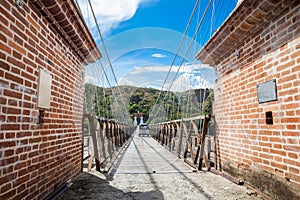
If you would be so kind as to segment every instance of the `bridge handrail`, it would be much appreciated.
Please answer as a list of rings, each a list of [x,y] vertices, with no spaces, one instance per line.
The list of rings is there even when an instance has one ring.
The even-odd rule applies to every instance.
[[[157,123],[153,124],[148,124],[151,125],[159,125],[173,123],[184,121],[184,122],[197,120],[207,118],[212,118],[215,116],[211,115],[198,115],[200,116],[196,116],[187,118],[178,119],[164,122]]]
[[[131,136],[134,131],[136,127],[131,124],[122,123],[117,121],[114,119],[107,119],[102,117],[98,117],[92,114],[84,113],[82,119],[82,136],[83,142],[86,135],[84,129],[84,122],[87,117],[90,135],[92,138],[92,143],[93,151],[92,153],[88,152],[89,154],[89,167],[95,157],[96,169],[97,171],[101,171],[101,168],[106,170],[108,165],[112,164],[111,162],[119,151],[121,147],[123,147]]]
[[[206,135],[208,130],[208,124],[210,119],[215,117],[210,115],[202,115],[198,116],[180,119],[154,124],[150,124],[150,129],[153,137],[162,145],[168,147],[169,151],[175,153],[179,157],[183,157],[184,161],[196,168],[202,171],[202,163],[204,159],[205,165],[210,170],[209,160],[208,159],[210,156],[204,152]],[[206,151],[210,154],[210,149]]]

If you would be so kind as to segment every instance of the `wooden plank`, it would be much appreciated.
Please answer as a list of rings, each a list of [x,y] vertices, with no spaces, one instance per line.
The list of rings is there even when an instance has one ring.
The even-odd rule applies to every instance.
[[[123,145],[125,141],[124,140],[125,136],[124,138],[125,131],[124,130],[125,128],[123,124],[121,124],[120,127],[120,146],[124,146]]]
[[[94,152],[92,152],[89,158],[88,163],[88,172],[92,171],[91,170],[94,157]]]
[[[116,144],[118,147],[121,146],[121,142],[122,144],[121,139],[121,128],[119,124],[118,123],[116,129],[117,127],[117,140]]]
[[[103,122],[99,121],[99,132],[100,138],[102,149],[102,153],[104,160],[108,158],[107,157],[105,147],[105,135],[106,131],[105,130],[107,125],[105,124],[108,122]],[[103,123],[102,125],[101,127],[101,123]]]
[[[188,149],[188,131],[185,123],[183,123],[183,126],[184,134],[186,138],[186,140],[184,152],[184,159],[188,158],[187,157]]]
[[[208,169],[209,172],[209,164],[208,159],[205,153],[205,150],[204,152],[204,161],[205,165]]]
[[[108,134],[106,135],[107,137],[108,151],[110,159],[112,158],[112,144],[111,146],[112,140],[111,136],[112,134],[111,135],[112,128],[111,121],[109,121],[108,124],[108,131],[107,129],[108,133],[107,131]]]
[[[210,171],[210,167],[211,169],[210,164],[210,158],[211,144],[211,139],[209,136],[208,140],[207,149],[207,157],[208,163],[207,170]]]
[[[91,132],[93,144],[94,155],[95,155],[96,170],[100,172],[100,157],[98,149],[98,144],[97,139],[96,132],[94,124],[94,121],[95,117],[91,115],[90,114],[88,118],[89,120],[90,132]]]
[[[174,123],[172,123],[171,126],[172,129],[171,134],[171,142],[170,140],[171,144],[170,147],[170,151],[173,151],[175,147],[175,137],[176,131],[174,125]]]
[[[202,166],[204,155],[205,139],[207,132],[209,119],[210,119],[208,115],[207,117],[205,117],[202,131],[201,146],[200,152],[200,156],[198,166],[198,170],[202,170]]]
[[[83,171],[83,165],[84,151],[84,122],[86,117],[84,116],[87,114],[83,114],[82,121],[82,148],[81,152],[82,150],[81,155],[82,160],[81,165],[81,171]]]
[[[183,122],[182,119],[179,127],[179,139],[177,153],[178,158],[180,158],[181,152],[182,141],[183,133]]]
[[[164,125],[163,138],[163,145],[167,145],[167,133],[168,129],[167,129],[166,125]]]
[[[203,119],[206,117],[203,115],[201,116],[197,116],[189,118],[184,118],[183,121],[191,121],[199,119]]]
[[[175,134],[174,132],[173,144],[172,151],[175,151],[176,154],[177,145],[178,145],[177,139],[179,138],[180,131],[180,127],[177,122],[172,123],[174,124],[174,128]]]
[[[168,137],[168,147],[169,151],[171,151],[172,141],[173,130],[172,129],[172,124],[171,123],[168,125],[169,129],[168,134],[169,132]]]
[[[214,140],[213,138],[214,144],[214,162],[215,160],[214,167],[217,171],[218,169],[218,145],[217,147],[218,141],[216,133],[216,129],[214,127]],[[216,115],[212,115],[212,119],[215,126],[216,125],[215,116]]]
[[[176,119],[178,120],[173,120],[170,122],[180,123],[181,121],[181,119]]]
[[[195,158],[194,160],[194,164],[197,164],[200,152],[202,139],[201,140],[201,136],[199,133],[199,135],[198,142],[199,140],[198,145]],[[201,120],[200,123],[203,123],[203,120]],[[203,126],[202,129],[203,131]],[[197,128],[198,130],[198,127]]]
[[[198,128],[194,120],[191,121],[193,128],[194,131],[195,129],[195,134],[199,141],[201,138],[201,137],[199,133]]]
[[[186,126],[184,122],[184,130],[186,137],[186,147],[185,149],[184,158],[188,157],[187,156],[188,149],[190,149],[190,153],[193,161],[195,159],[195,155],[192,148],[192,144],[190,140],[191,140],[191,125],[190,123],[190,127],[189,131],[188,131]]]

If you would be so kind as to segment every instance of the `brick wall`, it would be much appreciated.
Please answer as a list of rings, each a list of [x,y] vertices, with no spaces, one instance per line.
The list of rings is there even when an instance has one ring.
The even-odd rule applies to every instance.
[[[211,40],[197,56],[214,66],[218,75],[218,79],[215,89],[215,96],[214,109],[216,124],[218,163],[219,169],[243,180],[248,184],[275,199],[297,199],[300,195],[300,11],[299,1],[279,1],[265,0],[263,1],[246,1],[241,4],[247,9],[239,8],[224,25],[224,31]],[[278,100],[259,104],[257,92],[257,85],[275,79],[277,83]],[[266,114],[271,110],[273,115],[273,125],[266,124]],[[244,36],[250,34],[248,38]],[[225,42],[220,42],[223,38]],[[230,41],[230,45],[225,43]]]
[[[83,99],[84,67],[86,51],[75,49],[71,38],[64,38],[61,32],[56,31],[64,29],[54,23],[50,23],[48,18],[31,3],[25,2],[19,9],[13,1],[2,0],[0,6],[0,131],[0,199],[43,199],[52,192],[81,170],[81,152],[82,148],[81,123],[83,108]],[[39,110],[37,106],[37,96],[39,69],[47,70],[52,78],[50,108],[45,110],[45,120],[43,124],[38,124]],[[50,1],[46,3],[53,3],[62,7],[72,5],[69,1],[61,2]],[[77,23],[82,23],[79,18],[74,16],[71,25],[79,27]],[[76,13],[76,9],[73,5],[73,12]]]
[[[288,12],[274,20],[262,31],[254,35],[246,41],[239,48],[240,57],[236,59],[236,53],[232,53],[229,57],[216,67],[220,77],[216,86],[214,110],[216,117],[220,167],[235,176],[242,178],[248,183],[273,196],[279,198],[293,196],[292,193],[300,193],[300,94],[300,22],[299,7],[289,8]],[[278,99],[272,102],[259,104],[256,85],[276,78]],[[269,110],[273,112],[274,125],[266,125],[266,114]]]

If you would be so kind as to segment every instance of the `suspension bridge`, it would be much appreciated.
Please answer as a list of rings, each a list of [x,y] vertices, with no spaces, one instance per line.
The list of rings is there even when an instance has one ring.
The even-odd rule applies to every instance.
[[[85,145],[84,164],[85,170],[75,178],[67,189],[62,194],[58,195],[58,199],[84,199],[88,198],[95,199],[182,199],[223,199],[225,194],[227,199],[243,198],[244,199],[259,199],[254,192],[243,187],[241,181],[229,176],[216,175],[215,163],[214,138],[206,135],[210,116],[200,116],[150,125],[149,133],[150,137],[139,136],[140,130],[139,126],[130,128],[123,125],[112,121],[98,119],[96,128],[93,128],[93,122],[90,124],[92,132],[88,135],[84,136]],[[86,116],[89,120],[94,118]],[[202,128],[198,129],[201,123]]]
[[[192,168],[195,170],[202,170],[204,162],[206,169],[209,170],[215,161],[216,155],[211,155],[214,154],[214,139],[212,135],[207,136],[209,117],[208,115],[170,121],[163,123],[153,124],[149,125],[149,134],[147,134],[150,138],[163,146],[171,153],[180,158]],[[91,164],[94,158],[97,171],[108,172],[118,155],[123,149],[122,147],[128,145],[136,135],[142,139],[149,138],[147,137],[141,137],[145,135],[139,133],[146,130],[140,130],[139,126],[130,126],[119,123],[113,120],[97,119],[92,116],[85,115],[89,122],[90,132],[83,135],[84,147],[83,156],[83,160],[89,159],[89,172],[91,169]],[[98,126],[94,126],[96,120]]]
[[[55,0],[8,1],[2,0],[0,4],[0,180],[0,199],[200,199],[299,199],[300,195],[300,87],[300,37],[300,7],[299,0],[238,0],[232,1],[218,0],[196,0],[193,9],[190,1],[150,1],[164,6],[168,13],[148,12],[148,21],[155,22],[169,17],[170,24],[179,25],[185,17],[184,12],[188,10],[187,24],[174,29],[132,26],[126,32],[123,26],[135,22],[140,11],[153,8],[148,0],[122,1],[71,0],[67,1]],[[100,31],[104,27],[99,20],[99,7],[106,18],[108,9],[119,16],[117,23],[121,28],[109,38]],[[169,8],[175,4],[179,10],[179,15]],[[129,19],[119,15],[121,9]],[[110,28],[117,24],[108,22]],[[98,3],[109,2],[101,7]]]
[[[85,108],[95,114],[85,114],[82,121],[88,131],[83,131],[83,139],[84,143],[82,156],[83,162],[82,168],[87,170],[75,182],[75,189],[84,187],[90,194],[80,193],[81,196],[96,199],[98,195],[104,198],[146,199],[224,199],[224,195],[228,199],[260,199],[256,192],[247,190],[243,185],[243,181],[228,174],[219,169],[225,161],[221,159],[218,141],[215,132],[215,118],[210,109],[205,111],[206,100],[209,95],[204,91],[198,95],[193,94],[184,96],[183,92],[174,92],[178,86],[178,77],[180,70],[186,67],[185,60],[191,60],[190,54],[194,55],[195,42],[205,18],[211,7],[214,14],[214,1],[209,0],[199,19],[194,33],[191,38],[190,42],[186,42],[186,37],[192,20],[200,1],[196,2],[169,69],[149,114],[147,122],[149,123],[149,137],[143,137],[139,126],[132,126],[132,116],[129,116],[128,105],[129,99],[128,95],[133,93],[118,85],[117,78],[96,18],[92,5],[89,0],[90,7],[105,54],[106,61],[99,60],[93,67],[89,68],[91,74],[96,74],[99,82],[112,88],[112,98],[106,100],[108,90],[103,92],[103,99],[95,97],[93,101],[96,107]],[[70,196],[79,196],[71,187],[59,198],[63,199]],[[191,78],[184,83],[179,83],[181,89],[194,78]],[[88,186],[82,186],[82,182],[86,183],[86,178],[92,183]],[[176,62],[180,64],[177,69],[173,69]],[[188,94],[195,91],[189,88]],[[240,55],[238,51],[235,57],[239,58]],[[231,26],[230,31],[234,30],[235,26]],[[211,27],[210,35],[214,34]],[[184,53],[181,51],[185,45]],[[105,109],[101,111],[100,105]],[[198,64],[198,68],[204,67]],[[171,71],[177,71],[173,75]],[[181,116],[177,116],[180,110]],[[93,180],[93,176],[98,177]],[[175,104],[175,95],[177,99]]]

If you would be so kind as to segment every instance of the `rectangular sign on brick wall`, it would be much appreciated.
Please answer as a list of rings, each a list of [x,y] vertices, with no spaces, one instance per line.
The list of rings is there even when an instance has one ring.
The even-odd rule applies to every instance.
[[[273,79],[273,80],[262,83],[257,85],[257,89],[258,101],[259,103],[263,103],[272,101],[276,101],[277,99],[277,92],[276,79]]]
[[[39,69],[39,77],[38,94],[38,100],[37,107],[43,109],[49,109],[50,107],[51,88],[52,80],[50,73],[42,69]]]

